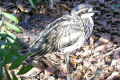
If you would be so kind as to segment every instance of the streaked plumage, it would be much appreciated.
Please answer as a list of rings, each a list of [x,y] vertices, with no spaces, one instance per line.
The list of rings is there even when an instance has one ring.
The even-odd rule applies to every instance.
[[[92,19],[91,16],[93,16],[94,13],[92,11],[92,6],[87,4],[81,4],[71,10],[71,14],[67,15],[63,15],[63,16],[57,19],[51,23],[46,27],[46,29],[41,32],[39,37],[31,47],[31,51],[30,51],[32,54],[32,56],[37,57],[42,56],[40,55],[45,55],[46,53],[55,52],[60,50],[62,54],[70,53],[74,50],[81,47],[88,38],[92,31],[94,24]],[[67,61],[67,65],[68,63],[69,58]],[[67,60],[67,57],[66,58]]]
[[[44,30],[40,33],[40,37],[35,43],[32,47],[32,48],[31,52],[36,56],[40,56],[50,52],[55,51],[62,50],[62,52],[70,52],[76,49],[77,48],[81,47],[89,36],[92,31],[94,25],[91,16],[90,16],[86,18],[81,18],[81,15],[88,12],[89,9],[91,9],[93,8],[89,5],[83,4],[81,4],[79,5],[72,10],[70,15],[64,15],[61,17],[57,19],[47,26],[45,30]],[[67,50],[68,49],[70,50]]]

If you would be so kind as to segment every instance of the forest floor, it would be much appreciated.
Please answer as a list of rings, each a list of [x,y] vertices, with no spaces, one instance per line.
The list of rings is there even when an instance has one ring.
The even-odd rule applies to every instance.
[[[86,0],[89,4],[93,5],[94,9],[100,11],[100,14],[95,14],[93,18],[94,20],[95,25],[92,33],[89,39],[85,44],[84,47],[80,48],[80,50],[76,50],[71,53],[70,56],[70,75],[71,79],[76,80],[120,80],[120,1],[118,0],[107,0],[103,3],[101,2],[105,0]],[[22,47],[23,46],[24,50],[21,50],[21,54],[26,54],[29,50],[28,48],[30,44],[36,40],[39,35],[40,31],[42,30],[50,23],[61,16],[67,14],[69,14],[71,9],[81,3],[85,3],[85,1],[83,0],[77,1],[79,0],[66,1],[58,0],[58,1],[54,3],[54,5],[53,9],[49,9],[48,6],[46,6],[40,3],[36,4],[37,11],[31,6],[27,0],[18,0],[14,1],[10,0],[4,0],[1,4],[2,10],[6,12],[10,13],[18,17],[19,22],[18,26],[22,29],[23,33],[21,34],[16,33],[16,35],[20,38],[21,42]],[[54,53],[51,53],[46,55],[38,60],[33,60],[32,63],[35,67],[27,73],[24,75],[20,75],[24,77],[24,80],[66,80],[66,72],[64,60],[64,56],[62,55],[58,55]]]

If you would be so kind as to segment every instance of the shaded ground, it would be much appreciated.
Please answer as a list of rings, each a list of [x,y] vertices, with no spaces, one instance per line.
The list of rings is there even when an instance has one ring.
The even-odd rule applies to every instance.
[[[120,80],[120,29],[120,8],[113,9],[116,5],[120,3],[119,0],[110,0],[106,1],[102,4],[96,0],[89,0],[88,3],[94,6],[94,10],[95,8],[101,12],[100,14],[96,14],[94,17],[95,26],[92,34],[91,35],[89,39],[85,44],[83,48],[82,47],[80,52],[79,50],[73,52],[70,56],[70,74],[72,79],[79,80]],[[22,44],[25,43],[23,46],[26,51],[28,47],[34,40],[36,40],[39,35],[39,32],[43,29],[51,22],[55,19],[58,18],[64,14],[68,14],[70,9],[78,4],[82,2],[86,2],[84,0],[80,1],[64,1],[56,2],[55,5],[54,9],[50,10],[47,9],[47,8],[39,4],[35,6],[39,8],[37,12],[29,5],[27,1],[22,0],[13,2],[9,0],[4,1],[6,2],[2,2],[2,8],[4,11],[11,12],[11,13],[16,15],[20,21],[19,22],[19,27],[23,30],[23,34],[16,34],[21,40]],[[37,61],[33,60],[32,65],[37,66],[31,70],[31,71],[24,75],[21,75],[25,77],[25,80],[54,80],[56,79],[61,80],[65,80],[66,76],[66,72],[63,55],[58,55],[55,53],[50,53],[52,54],[48,54],[41,58]],[[23,53],[21,54],[25,54],[23,49]],[[99,1],[104,1],[102,0],[101,0]]]

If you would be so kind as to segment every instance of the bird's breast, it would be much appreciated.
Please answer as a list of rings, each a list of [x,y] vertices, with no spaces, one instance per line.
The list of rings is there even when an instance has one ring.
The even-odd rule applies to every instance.
[[[63,37],[59,40],[58,45],[59,49],[62,48],[69,46],[73,44],[77,41],[81,34],[81,32],[77,32],[72,34],[71,34],[65,37]]]

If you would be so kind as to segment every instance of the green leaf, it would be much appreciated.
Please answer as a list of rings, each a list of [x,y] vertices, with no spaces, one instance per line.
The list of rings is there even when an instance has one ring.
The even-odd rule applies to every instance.
[[[29,1],[33,8],[34,6],[35,10],[36,8],[32,0],[29,0]]]
[[[13,71],[12,74],[13,80],[18,80],[15,74],[14,73]]]
[[[14,43],[15,41],[15,40],[9,37],[7,37],[7,39],[10,43]]]
[[[0,32],[0,34],[6,34],[4,32],[5,28],[4,26]],[[0,40],[2,37],[3,36],[0,36]]]
[[[2,80],[2,76],[0,74],[0,80]]]
[[[13,51],[7,55],[4,60],[3,63],[4,67],[7,63],[11,62],[9,61],[12,60],[13,57],[15,52],[17,51]]]
[[[20,75],[24,74],[31,70],[34,66],[30,65],[28,65],[24,67],[16,74]]]
[[[3,38],[7,37],[11,37],[8,35],[0,33],[0,37],[5,37]]]
[[[0,40],[0,45],[9,45],[9,43],[4,41]]]
[[[12,80],[5,66],[4,68],[5,72],[7,76],[7,78],[8,80]]]
[[[8,27],[13,30],[17,31],[17,32],[21,33],[21,30],[16,26],[8,22],[4,21],[4,22],[6,25]]]
[[[13,62],[9,69],[11,70],[12,69],[18,68],[22,63],[26,57],[27,57],[31,54],[27,54],[23,56],[21,56]]]
[[[0,58],[0,76],[4,76],[3,75],[2,63],[1,56]]]
[[[18,43],[21,41],[16,40],[14,41],[17,41],[10,46],[14,46],[20,49],[23,49],[21,45]]]
[[[17,23],[18,23],[18,19],[13,15],[8,13],[2,12],[3,15],[9,19]]]
[[[6,29],[5,28],[5,32],[14,39],[18,38],[12,33]]]
[[[20,78],[21,80],[25,80],[21,77]]]
[[[4,29],[5,31],[5,27],[4,26],[0,32],[0,34],[5,34]],[[1,40],[1,36],[0,38]]]
[[[2,58],[6,55],[8,54],[8,49],[4,49],[6,48],[2,45],[1,47],[0,56]]]

